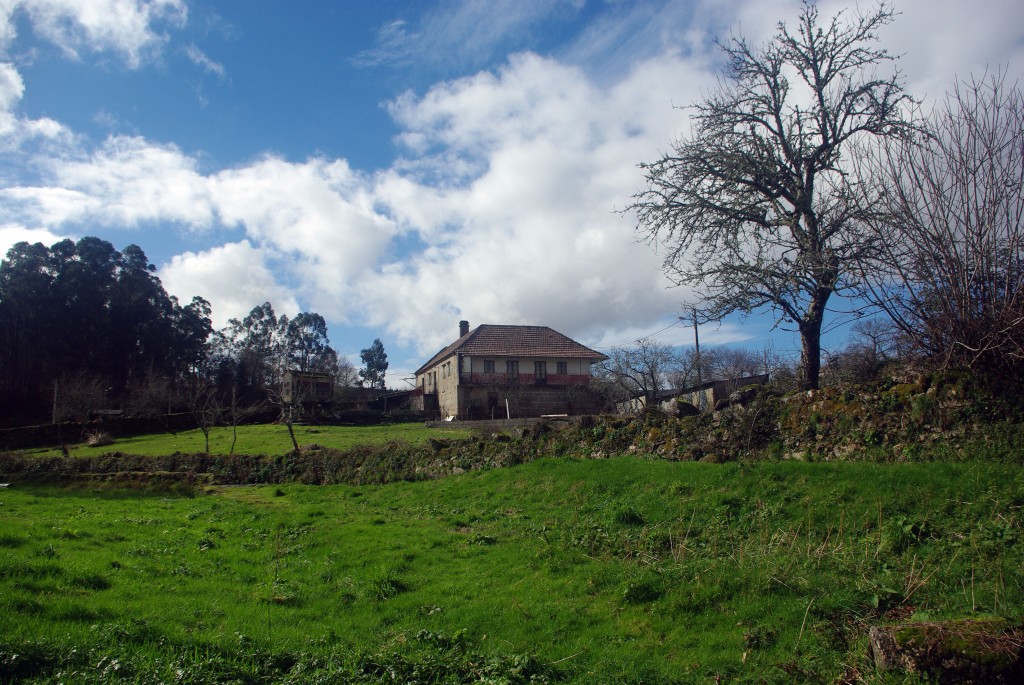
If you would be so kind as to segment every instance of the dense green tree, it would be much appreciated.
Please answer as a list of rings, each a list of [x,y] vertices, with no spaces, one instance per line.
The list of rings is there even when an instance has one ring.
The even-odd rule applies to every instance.
[[[277,316],[271,303],[266,302],[254,308],[243,318],[230,320],[228,326],[215,335],[210,356],[211,366],[209,373],[217,377],[217,384],[224,396],[230,396],[231,388],[235,388],[237,400],[243,404],[262,401],[280,392],[285,372],[289,370],[330,373],[335,374],[339,365],[337,352],[330,346],[326,322],[321,314],[304,311],[291,320],[286,316]]]
[[[333,359],[327,353],[330,348],[325,319],[319,314],[303,312],[287,323],[286,334],[287,356],[289,367],[294,370],[303,371],[327,372]]]
[[[361,351],[360,356],[365,366],[358,372],[365,385],[371,388],[385,390],[385,373],[389,365],[382,341],[378,338],[373,341],[370,347]]]
[[[132,245],[119,252],[108,241],[86,236],[78,241],[62,240],[48,248],[41,244],[17,243],[0,264],[0,391],[7,409],[24,417],[47,415],[55,383],[61,378],[88,377],[102,383],[109,403],[122,402],[134,386],[162,376],[172,380],[197,366],[203,358],[206,340],[211,331],[209,303],[199,297],[184,307],[167,294],[141,248]]]
[[[287,325],[287,317],[278,318],[270,302],[254,307],[243,319],[232,319],[218,337],[220,348],[216,356],[224,366],[231,368],[237,386],[245,403],[265,399],[267,391],[280,387],[286,351],[284,340],[284,329]]]

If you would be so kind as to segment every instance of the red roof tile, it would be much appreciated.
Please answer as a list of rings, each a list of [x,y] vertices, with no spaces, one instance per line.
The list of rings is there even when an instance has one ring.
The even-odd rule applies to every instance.
[[[471,356],[493,356],[548,357],[570,359],[582,358],[597,361],[607,359],[606,355],[593,350],[548,327],[542,326],[523,326],[482,324],[436,354],[416,372],[417,376],[442,360],[456,353]]]

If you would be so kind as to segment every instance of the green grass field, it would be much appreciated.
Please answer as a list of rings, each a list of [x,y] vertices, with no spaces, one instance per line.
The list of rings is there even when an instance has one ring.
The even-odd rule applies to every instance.
[[[232,487],[192,498],[122,492],[16,487],[0,490],[0,682],[295,682],[525,683],[830,682],[859,676],[870,682],[918,682],[913,679],[875,676],[865,652],[867,627],[903,618],[1003,617],[1018,624],[1024,619],[1024,549],[1020,544],[1024,481],[1020,466],[987,463],[929,464],[679,463],[623,457],[596,461],[553,459],[440,480],[367,487],[328,486]]]
[[[421,423],[399,423],[373,426],[295,426],[296,439],[301,447],[316,444],[326,447],[343,450],[359,445],[383,444],[389,442],[422,442],[431,437],[457,438],[468,436],[468,431],[429,428]],[[113,444],[100,447],[90,447],[83,443],[72,445],[69,452],[74,456],[95,456],[115,451],[131,454],[158,456],[176,453],[200,453],[206,451],[204,436],[199,429],[175,433],[168,433],[144,435],[117,439]],[[263,424],[238,426],[235,454],[266,455],[280,455],[292,451],[293,447],[285,425]],[[230,452],[233,435],[231,427],[214,427],[210,433],[210,453],[226,455]],[[58,447],[26,451],[43,456],[55,456],[60,454]]]

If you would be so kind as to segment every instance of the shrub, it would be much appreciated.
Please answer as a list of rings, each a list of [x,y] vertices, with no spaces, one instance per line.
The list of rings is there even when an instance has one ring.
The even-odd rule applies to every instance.
[[[100,431],[98,432],[88,434],[86,440],[87,445],[91,447],[100,447],[114,444],[114,438],[108,433]]]

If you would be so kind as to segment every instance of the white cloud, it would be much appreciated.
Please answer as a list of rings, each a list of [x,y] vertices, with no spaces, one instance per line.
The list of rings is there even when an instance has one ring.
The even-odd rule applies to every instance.
[[[6,56],[16,37],[15,15],[21,11],[27,16],[34,32],[55,45],[71,58],[78,59],[80,49],[118,52],[130,68],[138,68],[145,58],[157,55],[167,39],[166,34],[158,33],[154,27],[160,24],[180,28],[185,22],[188,10],[184,0],[0,0],[0,56]],[[12,62],[0,62],[0,146],[8,150],[15,149],[27,140],[49,139],[70,141],[74,135],[62,124],[46,117],[34,120],[17,117],[16,108],[24,95],[25,87],[22,77]]]
[[[584,2],[577,0],[461,0],[429,6],[416,20],[396,19],[387,21],[378,29],[376,47],[356,54],[350,61],[357,66],[397,66],[438,67],[448,70],[472,69],[491,60],[495,55],[529,48],[536,37],[552,24],[557,24],[574,19]]]
[[[117,52],[121,55],[129,67],[136,68],[147,58],[158,53],[168,38],[154,27],[162,23],[172,27],[181,27],[187,19],[187,6],[184,0],[23,0],[20,4],[30,18],[35,32],[57,46],[71,58],[78,59],[81,50]]]
[[[8,135],[15,129],[17,121],[13,111],[24,95],[24,83],[18,71],[10,63],[0,63],[0,136]]]
[[[16,36],[16,28],[12,20],[14,13],[21,0],[0,0],[0,55],[4,52],[8,45],[12,43]]]
[[[223,65],[214,61],[193,43],[185,48],[185,53],[188,59],[208,73],[214,74],[222,80],[226,75],[226,71]]]
[[[0,62],[0,149],[7,150],[16,149],[27,140],[38,139],[47,139],[54,140],[71,137],[70,132],[67,128],[50,118],[42,118],[34,120],[19,118],[16,113],[16,109],[24,95],[25,87],[22,77],[12,63]]]
[[[908,90],[917,97],[926,98],[931,103],[942,100],[955,78],[966,79],[972,74],[979,76],[987,71],[992,74],[999,66],[1010,67],[1010,83],[1024,76],[1024,25],[1021,21],[1022,9],[1019,0],[988,0],[982,4],[974,5],[953,0],[902,0],[896,5],[900,14],[893,23],[882,31],[882,37],[893,53],[900,56],[898,64],[907,79]]]
[[[686,347],[694,345],[694,332],[691,323],[676,318],[655,320],[642,327],[634,327],[616,330],[605,330],[600,337],[592,341],[592,346],[604,352],[613,347],[629,346],[644,338],[653,339],[660,343],[678,347]],[[723,322],[715,324],[706,324],[699,327],[700,344],[704,346],[741,344],[756,338],[749,328],[734,322]]]
[[[40,243],[50,246],[66,237],[55,234],[45,229],[27,227],[15,224],[0,225],[0,260],[11,247],[19,242]]]
[[[344,319],[352,309],[345,299],[352,283],[358,281],[379,262],[395,232],[393,223],[376,212],[366,180],[353,172],[343,160],[327,160],[316,158],[297,164],[274,157],[266,157],[247,166],[221,172],[211,180],[211,195],[221,222],[226,225],[243,227],[252,241],[269,246],[291,260],[292,275],[300,283],[309,301],[324,314]]]
[[[114,136],[91,154],[69,159],[61,157],[48,160],[48,185],[12,187],[0,191],[3,195],[19,204],[24,212],[33,212],[49,225],[73,224],[93,220],[124,227],[135,227],[144,222],[174,221],[198,228],[212,224],[212,210],[205,179],[196,169],[196,162],[172,145],[155,145],[140,137]]]
[[[427,352],[450,339],[454,321],[463,316],[475,323],[533,323],[550,325],[570,335],[598,338],[606,331],[642,327],[674,310],[681,293],[670,289],[658,269],[658,257],[635,239],[632,218],[614,212],[627,203],[642,179],[635,164],[651,155],[685,123],[684,115],[672,109],[667,93],[694,93],[708,78],[691,63],[671,56],[640,65],[609,90],[593,85],[581,70],[530,54],[520,54],[496,74],[485,73],[438,85],[420,99],[406,95],[391,107],[414,157],[395,168],[415,172],[385,174],[376,190],[402,225],[415,229],[424,246],[422,253],[389,265],[361,288],[370,322]],[[463,166],[451,171],[451,159],[464,160]]]
[[[159,270],[158,274],[166,290],[184,302],[189,302],[196,295],[206,298],[213,306],[212,318],[215,328],[223,327],[230,318],[243,318],[253,307],[268,301],[272,303],[277,314],[296,315],[300,310],[299,304],[291,291],[276,280],[272,266],[274,256],[269,250],[253,245],[247,240],[235,243],[229,243],[201,253],[186,252],[176,256]]]
[[[420,36],[416,34],[410,35],[407,30],[407,21],[398,19],[387,22],[377,30],[377,43],[374,48],[360,52],[350,60],[357,67],[372,67],[387,64],[392,66],[407,65],[411,60],[410,52],[413,46]]]
[[[10,111],[19,103],[23,96],[24,92],[24,83],[20,74],[12,64],[8,63],[0,63],[0,111]]]

